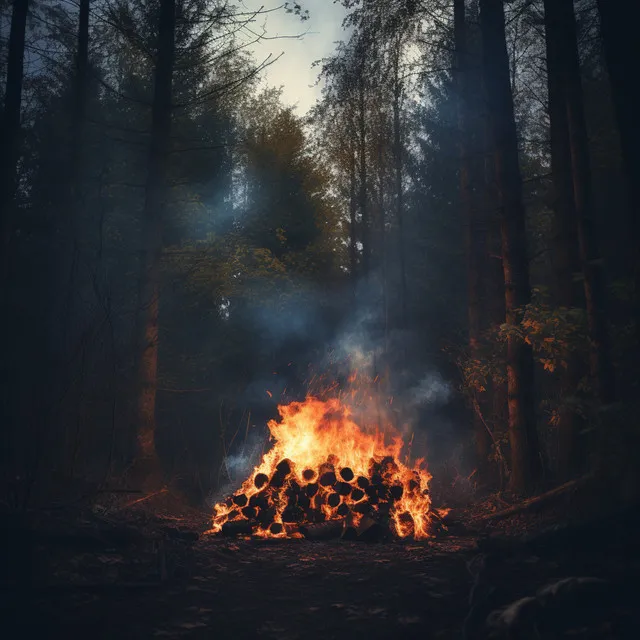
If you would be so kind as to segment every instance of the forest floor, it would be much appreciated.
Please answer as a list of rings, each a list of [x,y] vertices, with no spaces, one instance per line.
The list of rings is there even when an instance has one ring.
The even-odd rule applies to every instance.
[[[72,515],[62,510],[31,515],[29,535],[23,526],[14,526],[1,545],[13,579],[0,590],[3,638],[141,638],[302,639],[361,638],[368,640],[404,638],[640,638],[640,614],[638,607],[640,572],[640,520],[637,509],[580,524],[549,527],[559,513],[523,513],[495,520],[482,519],[488,509],[496,509],[493,502],[462,510],[449,530],[426,542],[365,543],[334,541],[228,539],[204,534],[209,514],[182,506],[165,495],[123,508],[79,509]],[[552,584],[556,586],[542,593],[539,589]]]

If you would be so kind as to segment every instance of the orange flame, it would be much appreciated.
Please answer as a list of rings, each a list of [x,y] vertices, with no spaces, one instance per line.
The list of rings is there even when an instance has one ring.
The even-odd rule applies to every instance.
[[[399,435],[385,443],[385,434],[377,428],[365,431],[354,420],[350,409],[337,398],[323,400],[308,396],[305,401],[277,407],[282,420],[268,423],[274,445],[236,493],[225,501],[215,505],[212,532],[220,532],[225,522],[251,521],[254,535],[266,537],[284,537],[296,535],[296,524],[343,519],[357,526],[365,514],[384,520],[398,537],[428,538],[431,518],[428,485],[430,476],[419,459],[411,469],[399,461],[403,443]]]

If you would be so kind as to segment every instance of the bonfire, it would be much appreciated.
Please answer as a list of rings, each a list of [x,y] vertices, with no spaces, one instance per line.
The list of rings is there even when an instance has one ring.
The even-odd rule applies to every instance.
[[[421,458],[410,467],[400,461],[403,443],[401,436],[385,434],[377,428],[363,429],[356,422],[351,410],[338,398],[323,400],[309,396],[304,402],[296,402],[278,407],[281,419],[268,422],[273,445],[236,493],[214,507],[212,532],[270,537],[309,537],[314,528],[340,527],[342,537],[355,539],[374,526],[400,538],[424,539],[428,537],[431,519],[428,486],[430,477]]]

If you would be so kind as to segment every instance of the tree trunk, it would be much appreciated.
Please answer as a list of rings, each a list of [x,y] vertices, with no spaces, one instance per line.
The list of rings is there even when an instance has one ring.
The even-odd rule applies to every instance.
[[[14,0],[13,5],[8,48],[6,85],[2,128],[0,132],[0,247],[0,286],[4,287],[7,275],[13,204],[17,186],[17,167],[20,151],[21,111],[26,24],[29,7],[29,0]]]
[[[401,319],[401,328],[406,330],[408,320],[407,301],[407,284],[404,227],[403,170],[403,152],[401,118],[401,103],[403,87],[400,77],[400,63],[402,51],[402,35],[399,35],[395,44],[396,48],[394,52],[393,106],[394,151],[396,206],[396,218],[398,226],[398,238],[400,269]]]
[[[13,4],[7,60],[5,99],[0,130],[0,325],[6,344],[0,362],[0,375],[3,381],[0,397],[0,428],[3,437],[0,446],[0,466],[12,483],[17,473],[9,470],[18,468],[17,440],[18,436],[14,411],[20,385],[16,380],[16,367],[18,352],[11,342],[7,342],[18,322],[11,304],[9,293],[10,276],[9,271],[14,202],[17,186],[17,165],[20,153],[21,121],[21,105],[26,24],[29,5],[28,0],[14,0]]]
[[[640,128],[637,123],[640,104],[635,73],[629,70],[636,69],[640,59],[640,44],[636,33],[637,23],[630,18],[627,0],[597,0],[605,58],[620,137],[621,148],[627,183],[629,206],[628,228],[631,251],[630,273],[635,273],[636,296],[640,296],[638,285],[640,278],[640,196],[638,192],[640,188]]]
[[[161,0],[159,14],[157,57],[154,75],[154,89],[151,131],[144,209],[144,248],[141,289],[141,349],[138,374],[139,392],[137,408],[138,462],[141,469],[145,474],[158,477],[159,469],[155,440],[156,428],[155,410],[157,383],[158,348],[159,275],[162,246],[163,221],[167,195],[168,161],[170,146],[172,82],[175,46],[175,0]]]
[[[367,176],[366,141],[366,107],[365,96],[364,77],[361,76],[359,80],[359,108],[358,112],[359,146],[359,206],[361,217],[361,239],[363,247],[362,252],[362,272],[366,278],[369,274],[371,249],[370,242],[370,224],[367,197]],[[361,73],[364,74],[364,68]]]
[[[471,179],[472,170],[471,166],[469,108],[469,63],[466,31],[465,0],[454,0],[454,34],[456,57],[455,64],[458,106],[459,152],[460,156],[459,175],[460,199],[466,222],[467,285],[468,301],[468,332],[469,356],[473,361],[479,358],[479,345],[481,330],[480,307],[481,303],[480,282],[481,250],[479,232],[473,198]],[[481,405],[478,400],[474,405],[473,422],[478,473],[482,482],[487,481],[487,473],[491,451],[491,439],[476,408]]]
[[[356,152],[354,141],[352,136],[349,148],[349,203],[350,225],[349,251],[350,267],[350,274],[354,296],[356,291],[357,271],[358,254],[357,247],[357,219],[356,221],[358,203],[357,198]]]
[[[573,275],[581,270],[577,239],[576,213],[574,203],[571,170],[572,165],[565,90],[567,80],[563,52],[565,44],[561,18],[558,14],[559,3],[555,0],[545,0],[545,20],[551,153],[551,164],[554,193],[555,236],[554,251],[557,299],[561,307],[571,308],[579,306],[581,302],[577,289],[579,285]],[[565,480],[578,473],[583,456],[579,446],[580,418],[570,406],[561,406],[557,425],[559,446],[558,469],[560,478]],[[563,399],[575,394],[581,377],[582,362],[576,354],[570,354],[566,369],[561,373],[560,394]]]
[[[584,292],[586,304],[590,345],[590,369],[598,399],[604,406],[615,402],[615,377],[610,351],[610,342],[606,312],[606,292],[603,268],[598,249],[593,217],[593,197],[588,135],[586,125],[577,43],[576,24],[572,0],[554,0],[553,5],[554,19],[558,21],[562,46],[562,63],[566,69],[565,86],[566,104],[572,167],[573,194],[576,214],[580,257],[582,265]]]
[[[514,328],[520,323],[519,312],[530,300],[529,270],[524,209],[513,101],[510,84],[508,59],[505,36],[504,9],[502,0],[480,0],[480,17],[484,56],[484,67],[498,192],[501,211],[501,230],[505,295],[506,323]],[[511,450],[511,488],[517,492],[528,493],[535,489],[541,475],[541,462],[535,418],[534,393],[534,366],[531,348],[515,336],[509,334],[507,346],[507,360],[509,435]]]

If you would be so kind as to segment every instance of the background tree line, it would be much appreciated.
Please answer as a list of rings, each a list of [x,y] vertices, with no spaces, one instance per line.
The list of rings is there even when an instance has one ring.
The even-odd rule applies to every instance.
[[[597,468],[630,487],[635,481],[631,452],[637,441],[638,271],[638,149],[630,75],[621,70],[638,56],[621,3],[587,0],[454,0],[347,0],[346,37],[331,58],[318,62],[324,93],[307,119],[282,103],[279,90],[259,87],[260,72],[273,60],[254,60],[248,49],[260,37],[260,14],[221,0],[40,0],[17,0],[1,4],[4,101],[0,179],[3,350],[2,375],[3,496],[19,505],[43,499],[66,483],[98,485],[116,477],[154,487],[169,475],[201,498],[234,479],[228,457],[263,445],[263,428],[277,401],[303,394],[355,318],[358,340],[373,356],[373,375],[382,397],[398,397],[392,413],[396,425],[428,437],[428,455],[446,467],[454,444],[462,442],[462,460],[453,465],[480,485],[526,493]],[[460,391],[439,414],[433,402],[410,403],[406,394],[436,369]]]

